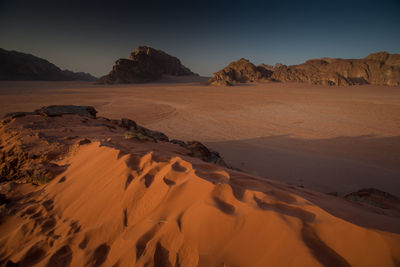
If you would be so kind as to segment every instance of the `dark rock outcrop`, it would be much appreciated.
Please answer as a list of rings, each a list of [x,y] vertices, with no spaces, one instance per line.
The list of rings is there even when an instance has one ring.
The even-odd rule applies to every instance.
[[[95,118],[96,116],[97,111],[91,106],[85,106],[65,105],[54,105],[50,106],[46,106],[39,109],[35,110],[35,112],[41,115],[50,117],[59,116],[66,114],[73,114],[77,115],[90,117]]]
[[[210,150],[206,146],[201,143],[197,141],[189,141],[185,143],[184,141],[174,139],[170,142],[179,145],[185,148],[190,151],[190,156],[199,158],[203,160],[204,161],[213,163],[221,166],[228,167],[228,166],[222,158],[218,152]]]
[[[0,80],[32,80],[55,81],[94,81],[98,79],[87,73],[79,72],[76,73],[68,70],[62,70],[53,64],[46,60],[32,55],[14,51],[8,51],[0,48]]]
[[[265,79],[272,75],[272,72],[264,68],[257,67],[248,60],[243,58],[242,58],[234,62],[231,62],[228,66],[218,72],[214,73],[213,77],[208,82],[213,85],[232,85],[235,83],[242,83],[258,81],[262,79]]]
[[[14,118],[21,117],[29,115],[39,115],[51,117],[59,116],[67,114],[72,114],[89,117],[95,118],[97,112],[93,107],[89,106],[62,105],[54,105],[50,106],[46,106],[36,110],[32,112],[15,112],[6,114],[5,117],[9,117]]]
[[[117,60],[112,70],[108,75],[101,77],[99,81],[102,83],[110,84],[117,83],[140,83],[158,80],[164,75],[180,76],[187,75],[197,75],[189,69],[181,64],[180,60],[160,50],[157,50],[150,47],[142,46],[138,46],[135,51],[130,54],[130,59],[121,59]]]
[[[152,130],[149,129],[136,124],[136,122],[132,120],[125,118],[123,118],[119,121],[113,121],[120,126],[130,131],[133,131],[151,139],[155,141],[156,142],[158,141],[169,142],[169,139],[164,133]]]
[[[201,143],[197,141],[191,141],[185,142],[180,140],[174,139],[170,140],[164,133],[148,129],[139,125],[135,121],[125,118],[120,119],[122,120],[113,120],[112,122],[120,127],[124,128],[130,131],[132,136],[141,137],[138,139],[147,140],[151,140],[155,142],[161,141],[162,142],[168,142],[179,145],[189,151],[188,155],[194,157],[202,159],[204,161],[209,162],[226,167],[229,167],[224,161],[218,152],[211,150]]]
[[[221,157],[219,153],[211,150],[201,143],[197,141],[188,141],[184,147],[191,151],[190,155],[201,159],[204,161],[209,162],[226,167],[227,167],[227,165]]]
[[[15,181],[39,184],[47,183],[66,169],[67,165],[57,165],[54,160],[64,158],[78,147],[97,141],[103,142],[104,145],[116,145],[125,133],[125,139],[140,142],[169,142],[168,137],[163,133],[146,128],[129,119],[113,120],[96,116],[97,111],[92,106],[46,106],[31,112],[19,112],[11,113],[0,122],[0,133],[2,137],[0,141],[0,182],[7,181]],[[199,158],[205,161],[227,167],[219,153],[211,150],[199,142],[195,141],[187,142],[172,140],[170,143],[178,144],[187,150],[179,151],[183,155]],[[100,136],[96,135],[98,127],[104,127],[105,132]],[[59,117],[66,114],[72,115],[68,118]],[[0,194],[0,202],[6,201]],[[127,134],[133,138],[126,138]]]
[[[361,85],[366,84],[400,86],[400,54],[389,54],[385,52],[373,53],[362,59],[338,59],[326,58],[309,60],[302,64],[289,66],[278,64],[274,66],[262,64],[256,67],[248,61],[243,59],[232,63],[226,68],[214,74],[213,78],[208,82],[213,85],[230,85],[236,83],[259,81],[298,82],[304,82],[312,84],[331,85]]]
[[[355,192],[349,194],[345,196],[346,199],[354,201],[368,204],[379,207],[385,209],[392,209],[400,212],[400,198],[396,196],[380,190],[373,188],[365,188],[367,189],[362,189]]]

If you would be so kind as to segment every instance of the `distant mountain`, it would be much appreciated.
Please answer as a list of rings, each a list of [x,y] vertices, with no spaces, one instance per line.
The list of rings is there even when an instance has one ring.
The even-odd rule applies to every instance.
[[[230,63],[227,67],[215,73],[208,82],[213,85],[231,85],[238,83],[260,81],[291,82],[304,82],[313,84],[332,85],[360,85],[364,84],[387,85],[400,86],[400,54],[390,54],[386,52],[380,52],[371,54],[363,59],[341,59],[325,58],[309,60],[299,65],[293,65],[289,66],[278,64],[274,66],[263,64],[256,66],[247,60],[243,59]]]
[[[0,80],[32,80],[55,81],[95,81],[97,78],[87,73],[81,72],[74,72],[67,70],[62,70],[53,64],[46,60],[32,55],[14,51],[8,51],[0,48]]]
[[[109,84],[116,83],[139,83],[160,80],[165,75],[179,76],[190,75],[197,75],[183,65],[179,59],[160,50],[145,46],[138,46],[135,51],[130,54],[130,59],[121,59],[117,60],[111,72],[107,75],[100,78],[100,82]]]

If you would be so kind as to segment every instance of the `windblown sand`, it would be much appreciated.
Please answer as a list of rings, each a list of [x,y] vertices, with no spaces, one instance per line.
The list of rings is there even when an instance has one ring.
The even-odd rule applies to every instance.
[[[124,138],[124,129],[103,118],[83,118],[77,115],[65,115],[57,117],[31,115],[16,118],[4,123],[0,129],[1,144],[4,152],[11,153],[20,147],[36,153],[46,147],[51,151],[39,155],[65,170],[48,183],[38,186],[27,184],[8,183],[0,188],[8,204],[2,205],[0,211],[0,261],[7,259],[22,266],[305,266],[396,266],[400,261],[400,218],[381,214],[384,210],[365,206],[340,198],[214,165],[189,156],[180,145],[164,142],[156,143]],[[72,145],[66,154],[65,147],[85,137],[92,141]],[[36,156],[26,160],[39,160]]]
[[[78,82],[0,82],[0,115],[8,112],[30,110],[46,105],[59,104],[93,105],[99,111],[99,115],[111,118],[130,118],[147,127],[164,132],[171,138],[186,140],[198,140],[217,150],[230,165],[249,173],[324,192],[337,192],[342,195],[364,188],[374,187],[400,196],[400,88],[385,86],[367,86],[333,87],[291,83],[275,83],[226,87],[211,87],[202,85],[198,82],[192,83],[185,81],[178,83],[162,83],[131,85],[115,85],[109,86]]]

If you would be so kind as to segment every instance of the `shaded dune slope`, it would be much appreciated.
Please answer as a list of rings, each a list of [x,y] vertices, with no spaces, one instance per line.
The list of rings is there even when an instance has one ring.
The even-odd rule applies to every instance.
[[[333,208],[340,202],[333,197],[311,192],[315,201],[302,197],[304,190],[209,163],[190,156],[190,151],[183,147],[166,141],[144,139],[139,137],[126,139],[125,129],[103,118],[72,114],[52,117],[34,114],[15,117],[4,122],[0,130],[3,153],[22,147],[27,151],[37,155],[34,159],[42,163],[42,168],[50,170],[44,174],[50,182],[40,185],[11,181],[3,182],[1,186],[2,202],[0,232],[0,262],[8,260],[23,266],[160,266],[351,266],[394,266],[400,262],[400,235],[360,226],[332,215],[318,206],[318,202],[330,202]],[[38,155],[38,142],[42,142],[51,153]],[[33,159],[28,155],[25,164]],[[56,172],[56,165],[63,169]]]

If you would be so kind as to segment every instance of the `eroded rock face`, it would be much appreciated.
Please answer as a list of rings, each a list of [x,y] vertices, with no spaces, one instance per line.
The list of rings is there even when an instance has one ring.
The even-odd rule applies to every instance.
[[[367,84],[400,86],[400,54],[389,54],[385,52],[373,53],[362,59],[341,59],[325,58],[309,60],[302,64],[289,66],[278,64],[274,66],[262,64],[256,67],[249,62],[242,59],[232,63],[226,68],[214,74],[214,77],[210,80],[210,84],[217,85],[230,85],[236,83],[256,81],[303,82],[314,84],[329,85],[360,85]],[[242,70],[244,65],[251,67],[243,68],[247,71]]]
[[[115,123],[119,126],[124,128],[130,131],[133,131],[139,133],[144,136],[156,142],[158,141],[169,142],[169,138],[163,133],[158,131],[151,130],[149,129],[136,124],[136,122],[132,120],[125,118],[123,118],[119,121],[115,121]]]
[[[213,85],[232,85],[236,83],[243,83],[256,81],[267,78],[273,73],[266,69],[257,67],[248,60],[243,58],[242,58],[234,62],[231,62],[227,67],[215,73],[213,77],[210,79],[209,83]]]
[[[365,203],[370,205],[377,206],[384,209],[390,209],[398,211],[400,210],[400,198],[383,191],[379,190],[375,188],[365,188],[367,189],[362,189],[355,192],[349,194],[345,196],[345,198],[359,203]]]
[[[135,51],[130,54],[130,59],[121,59],[117,60],[112,70],[108,75],[104,76],[100,79],[100,83],[139,83],[152,81],[161,79],[163,74],[177,76],[188,75],[197,75],[186,67],[182,65],[179,59],[168,54],[160,50],[158,50],[145,46],[138,46]]]
[[[73,114],[77,115],[90,117],[95,118],[96,116],[97,111],[91,106],[86,106],[64,105],[53,105],[51,106],[46,106],[36,110],[35,112],[41,115],[50,117],[59,116],[66,114]]]
[[[98,79],[87,73],[79,72],[74,72],[67,70],[62,70],[53,64],[46,60],[32,55],[14,51],[8,51],[0,48],[0,80],[32,80],[55,81],[72,81],[76,80],[83,81],[94,81]]]
[[[221,166],[228,167],[228,166],[218,152],[212,150],[208,148],[204,145],[198,141],[189,141],[185,143],[184,141],[174,139],[170,141],[170,142],[181,146],[185,148],[190,151],[190,156],[199,158],[203,160],[204,161],[213,163]]]
[[[228,167],[228,166],[224,161],[218,152],[210,150],[206,146],[201,143],[197,141],[190,141],[186,143],[185,148],[191,151],[190,155],[201,159],[204,161],[213,163],[221,166]]]
[[[59,116],[67,114],[72,114],[89,117],[95,118],[97,112],[93,107],[89,106],[62,105],[53,105],[49,106],[46,106],[36,110],[32,112],[15,112],[6,114],[5,117],[15,118],[30,115],[39,115],[51,117]]]

